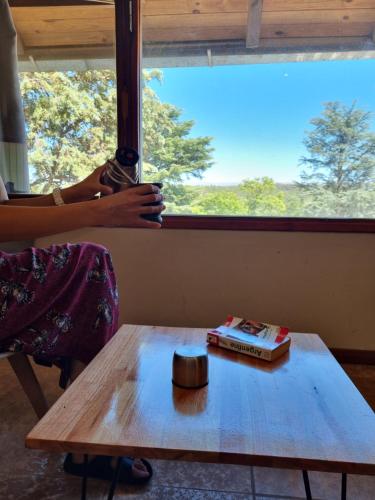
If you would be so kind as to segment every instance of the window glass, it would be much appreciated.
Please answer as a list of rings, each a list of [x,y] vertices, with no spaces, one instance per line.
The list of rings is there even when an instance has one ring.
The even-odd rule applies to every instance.
[[[260,2],[237,1],[217,2],[206,0],[187,2],[154,0],[143,3],[143,179],[164,182],[168,213],[224,215],[335,217],[375,217],[374,169],[375,165],[375,94],[374,90],[375,50],[373,35],[375,8],[373,1],[353,2],[293,2],[277,0]]]
[[[61,1],[61,5],[45,6],[13,7],[12,12],[18,36],[18,54],[21,86],[27,130],[30,188],[32,192],[41,193],[49,192],[56,186],[63,186],[78,182],[115,153],[117,138],[115,57],[114,36],[115,28],[114,5],[100,4],[65,5]]]

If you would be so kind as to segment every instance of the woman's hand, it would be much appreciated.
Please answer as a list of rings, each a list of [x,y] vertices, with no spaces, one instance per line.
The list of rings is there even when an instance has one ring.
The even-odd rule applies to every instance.
[[[109,195],[113,193],[113,189],[110,187],[105,185],[100,182],[101,177],[105,169],[105,164],[99,167],[98,167],[86,178],[80,182],[68,188],[62,190],[62,197],[65,203],[72,203],[86,201],[90,200],[98,193],[105,195]]]
[[[158,214],[165,210],[165,206],[161,204],[157,206],[144,206],[145,204],[157,202],[161,202],[163,198],[158,187],[151,184],[147,184],[140,186],[132,187],[108,197],[101,198],[92,202],[92,206],[94,210],[95,225],[110,227],[132,227],[155,228],[160,228],[161,224],[143,219],[140,215],[151,214]]]

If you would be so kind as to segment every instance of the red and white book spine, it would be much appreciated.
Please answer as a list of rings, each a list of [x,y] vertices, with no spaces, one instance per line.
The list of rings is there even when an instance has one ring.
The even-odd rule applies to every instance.
[[[271,361],[272,357],[272,352],[268,350],[259,347],[255,345],[250,345],[247,343],[221,336],[210,331],[207,335],[207,342],[213,345],[245,354],[261,359]]]

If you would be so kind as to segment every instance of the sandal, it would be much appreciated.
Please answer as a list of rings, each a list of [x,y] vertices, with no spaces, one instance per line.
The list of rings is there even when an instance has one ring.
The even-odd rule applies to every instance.
[[[87,463],[87,477],[90,478],[112,481],[115,470],[111,463],[113,458],[114,457],[98,455]],[[140,459],[146,468],[149,475],[146,477],[137,477],[133,475],[132,464],[133,466],[134,459],[129,457],[121,457],[121,464],[118,482],[125,483],[131,485],[139,485],[147,483],[151,479],[153,472],[151,465],[146,459]],[[74,463],[72,459],[72,454],[69,453],[66,457],[63,464],[63,468],[66,473],[77,476],[84,477],[85,463]]]

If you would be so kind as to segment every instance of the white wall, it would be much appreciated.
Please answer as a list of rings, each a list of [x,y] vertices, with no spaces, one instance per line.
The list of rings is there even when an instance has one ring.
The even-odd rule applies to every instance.
[[[36,241],[37,245],[45,246],[53,242],[93,241],[107,246],[112,253],[121,295],[121,321],[142,324],[209,327],[219,325],[228,313],[288,326],[295,331],[319,333],[330,347],[365,349],[375,349],[375,234],[339,234],[317,233],[204,231],[192,230],[167,230],[151,231],[135,229],[85,229]]]

